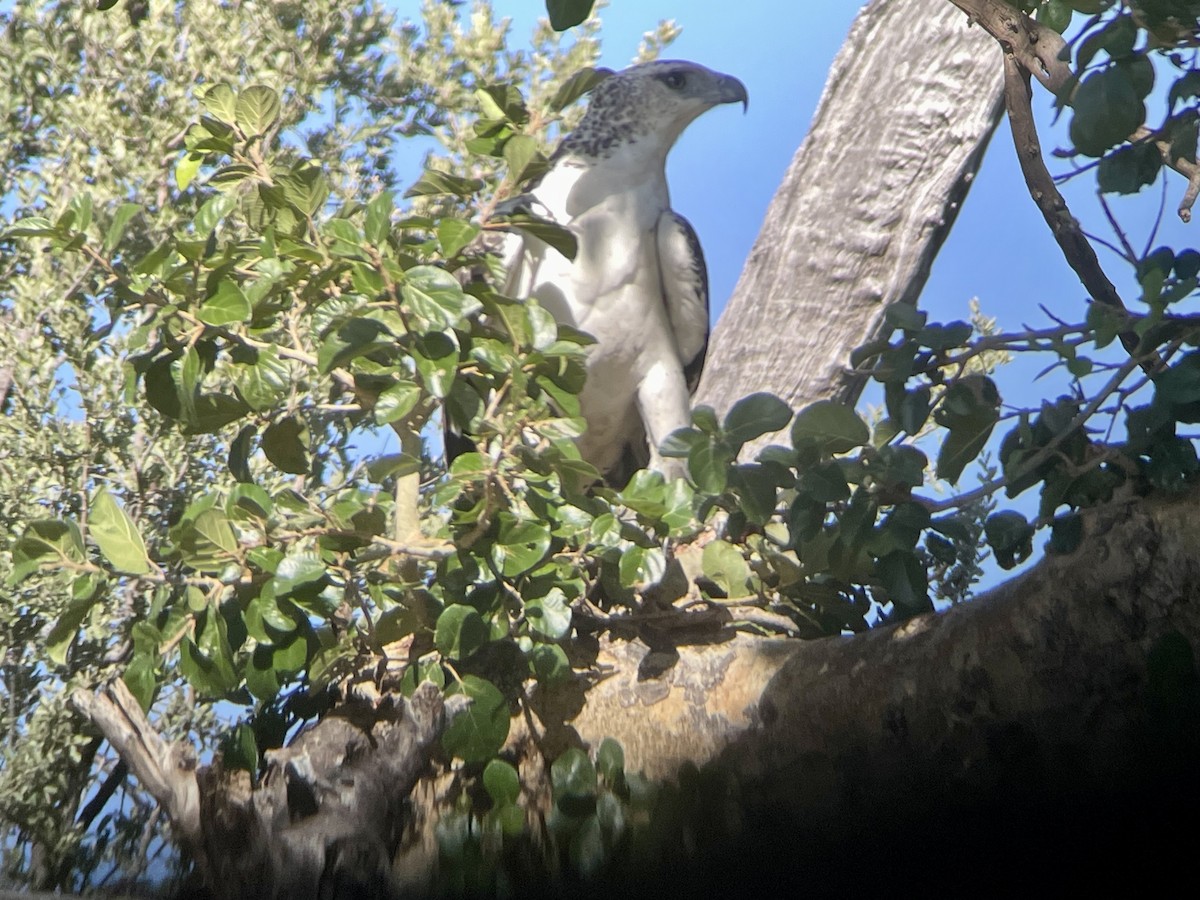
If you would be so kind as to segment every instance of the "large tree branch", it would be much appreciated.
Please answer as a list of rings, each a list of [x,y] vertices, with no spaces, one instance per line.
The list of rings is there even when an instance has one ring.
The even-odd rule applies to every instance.
[[[863,383],[846,375],[846,352],[878,332],[884,306],[895,301],[915,302],[970,186],[1000,112],[1000,74],[985,34],[969,27],[945,0],[874,0],[861,12],[834,63],[809,133],[789,167],[728,306],[715,329],[698,401],[723,409],[752,390],[772,390],[794,406],[830,396],[854,399]]]
[[[391,862],[403,826],[406,798],[426,767],[446,721],[441,690],[426,682],[409,697],[376,705],[350,701],[304,732],[289,747],[269,753],[265,774],[256,786],[247,772],[224,770],[219,763],[199,768],[189,745],[169,745],[158,735],[123,682],[118,680],[93,693],[77,689],[71,702],[95,723],[142,785],[162,807],[197,866],[197,874],[212,898],[272,897],[300,899],[321,896],[391,896],[395,891]]]
[[[196,758],[190,745],[167,743],[158,735],[123,681],[116,680],[93,693],[78,688],[71,696],[72,705],[98,727],[142,785],[168,814],[176,831],[187,845],[195,847],[201,836],[200,800],[195,771]]]
[[[616,671],[589,691],[586,706],[569,724],[592,747],[608,735],[623,742],[629,767],[667,778],[688,761],[728,778],[745,822],[758,823],[746,844],[790,849],[792,856],[759,860],[784,871],[798,859],[814,868],[801,874],[814,882],[837,867],[809,842],[827,840],[871,866],[870,836],[890,841],[909,829],[937,825],[941,839],[956,840],[956,816],[980,827],[978,858],[987,859],[1006,840],[1022,854],[1037,852],[1037,840],[1003,830],[1038,826],[1020,818],[1030,810],[1062,816],[1066,828],[1140,840],[1119,817],[1109,827],[1078,818],[1081,811],[1155,790],[1191,769],[1191,755],[1200,745],[1200,684],[1189,646],[1200,644],[1200,524],[1193,496],[1137,503],[1085,514],[1087,538],[1073,557],[1050,556],[1034,570],[944,614],[933,614],[852,637],[795,643],[740,635],[724,644],[682,648],[676,668],[655,679],[638,678],[638,660],[649,651],[637,644],[605,647],[598,660]],[[926,858],[931,871],[971,871],[968,861]],[[904,863],[894,844],[876,848],[890,863]],[[1192,797],[1195,778],[1176,783],[1178,798]],[[862,890],[857,862],[849,881]],[[1163,801],[1145,793],[1147,809]]]

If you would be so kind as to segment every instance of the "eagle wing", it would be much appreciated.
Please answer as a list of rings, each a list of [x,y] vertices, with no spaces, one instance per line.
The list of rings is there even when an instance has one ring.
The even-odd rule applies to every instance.
[[[660,216],[656,231],[661,289],[689,392],[694,394],[699,382],[705,359],[709,337],[709,287],[704,255],[695,231],[684,217],[669,209]]]

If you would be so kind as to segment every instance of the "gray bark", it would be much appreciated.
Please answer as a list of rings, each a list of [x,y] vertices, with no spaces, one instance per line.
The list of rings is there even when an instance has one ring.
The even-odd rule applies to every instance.
[[[743,273],[714,332],[697,400],[722,411],[743,395],[760,390],[773,391],[794,407],[831,396],[853,401],[862,385],[845,377],[849,351],[877,333],[884,305],[898,301],[914,303],[975,175],[1001,110],[1001,57],[996,42],[945,0],[873,0],[860,14],[833,65],[809,133],[796,154],[771,205]]]

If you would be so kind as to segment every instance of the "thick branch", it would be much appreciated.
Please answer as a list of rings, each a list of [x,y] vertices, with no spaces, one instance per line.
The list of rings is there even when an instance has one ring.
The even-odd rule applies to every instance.
[[[752,390],[771,390],[794,406],[833,396],[853,399],[862,382],[846,378],[846,352],[877,333],[885,305],[898,301],[914,303],[970,186],[1000,112],[1000,79],[987,35],[966,25],[958,11],[941,0],[874,0],[861,12],[834,63],[811,127],[770,206],[751,255],[713,337],[698,401],[722,410]]]
[[[1075,78],[1068,59],[1063,59],[1063,50],[1066,45],[1061,35],[1033,20],[1002,0],[949,0],[967,14],[972,22],[976,23],[1000,43],[1006,53],[1010,54],[1048,90],[1056,96],[1061,96],[1072,89]]]
[[[1029,73],[1013,54],[1005,52],[1004,56],[1005,100],[1017,156],[1028,188],[1069,265],[1095,300],[1112,308],[1125,311],[1126,307],[1115,287],[1104,272],[1096,254],[1056,186],[1043,158],[1033,115]],[[1126,330],[1119,334],[1122,345],[1131,356],[1137,356],[1140,339],[1134,331]],[[1155,359],[1148,359],[1142,366],[1149,373],[1156,369]]]
[[[1187,643],[1200,643],[1200,521],[1195,514],[1195,495],[1086,514],[1086,540],[1072,557],[1050,556],[1034,570],[967,604],[857,636],[800,643],[739,636],[725,645],[681,649],[678,667],[654,679],[639,678],[636,644],[599,657],[619,670],[588,692],[587,706],[571,723],[588,744],[613,735],[625,745],[629,767],[666,776],[686,760],[731,778],[744,822],[760,823],[746,843],[812,854],[819,872],[835,868],[808,841],[828,839],[857,854],[900,856],[894,844],[867,851],[871,835],[890,841],[907,828],[934,823],[955,841],[956,815],[995,829],[982,814],[991,809],[1026,828],[1022,810],[1068,812],[1116,798],[1140,798],[1148,780],[1189,771],[1200,733],[1200,685]],[[932,870],[957,864],[922,856]],[[985,840],[979,849],[985,860],[996,848]],[[990,838],[1013,841],[1015,835],[993,830]]]
[[[189,745],[169,745],[158,735],[123,681],[116,680],[93,693],[78,688],[71,696],[72,705],[96,725],[144,787],[168,814],[178,834],[193,848],[198,842],[201,834],[200,801],[194,752]]]

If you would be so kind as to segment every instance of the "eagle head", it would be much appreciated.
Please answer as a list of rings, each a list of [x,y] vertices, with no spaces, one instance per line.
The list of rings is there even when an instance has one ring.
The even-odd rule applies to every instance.
[[[661,146],[664,154],[689,124],[701,114],[717,105],[739,102],[748,108],[748,93],[743,83],[737,79],[688,61],[658,60],[633,66],[609,76],[594,89],[585,115],[579,125],[565,140],[561,151],[602,158],[624,145],[648,142]]]

